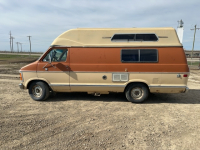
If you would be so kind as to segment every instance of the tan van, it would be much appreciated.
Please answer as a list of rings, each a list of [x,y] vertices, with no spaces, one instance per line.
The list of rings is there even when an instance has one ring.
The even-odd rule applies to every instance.
[[[124,92],[128,101],[135,102],[141,102],[148,98],[149,92],[156,93],[184,93],[188,91],[187,84],[189,74],[189,70],[182,44],[179,41],[178,37],[174,28],[109,28],[91,29],[93,28],[83,29],[79,28],[66,31],[55,39],[49,49],[36,61],[20,69],[21,82],[20,89],[29,89],[29,93],[32,99],[37,100],[44,100],[48,98],[50,91],[55,92],[87,92],[94,95],[107,94],[110,92]]]

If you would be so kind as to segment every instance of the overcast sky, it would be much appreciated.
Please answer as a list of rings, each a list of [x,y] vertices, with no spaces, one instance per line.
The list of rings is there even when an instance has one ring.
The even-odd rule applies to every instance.
[[[9,32],[11,31],[14,38],[14,50],[17,51],[17,46],[16,42],[22,42],[23,50],[28,51],[29,47],[28,35],[32,36],[31,38],[33,51],[38,51],[42,52],[46,51],[54,39],[59,35],[65,31],[73,28],[92,27],[102,28],[106,27],[110,28],[121,27],[172,27],[177,28],[178,24],[178,20],[182,19],[184,22],[184,28],[183,45],[186,50],[191,50],[193,41],[194,31],[189,30],[196,24],[200,29],[200,0],[136,0],[64,0],[54,1],[46,0],[0,0],[0,50],[10,50]],[[197,30],[196,35],[195,50],[200,50],[200,30]]]

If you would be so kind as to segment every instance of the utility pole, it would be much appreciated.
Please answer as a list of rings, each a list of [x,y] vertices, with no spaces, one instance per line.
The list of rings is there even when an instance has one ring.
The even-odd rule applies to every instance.
[[[195,27],[198,25],[193,26],[196,28],[190,30],[194,30],[194,35],[193,44],[192,51],[192,55],[191,60],[193,57],[193,53],[195,40],[196,29],[200,29],[200,28]]]
[[[18,54],[19,52],[19,47],[18,46],[19,42],[16,42],[17,46]]]
[[[11,34],[11,30],[9,36],[10,34],[10,49],[11,53],[12,51],[11,43],[12,39],[11,36],[12,38]]]
[[[19,43],[21,46],[21,53],[22,51],[22,44],[24,43]]]
[[[32,36],[27,36],[29,39],[30,46],[30,50],[29,57],[31,54],[31,42],[30,37]]]
[[[11,38],[11,49],[13,53],[13,39],[15,39],[12,35]]]

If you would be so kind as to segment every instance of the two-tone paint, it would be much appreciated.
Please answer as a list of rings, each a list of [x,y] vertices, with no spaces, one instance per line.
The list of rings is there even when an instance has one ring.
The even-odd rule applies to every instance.
[[[81,47],[60,47],[53,46],[37,61],[24,67],[20,71],[22,78],[22,87],[25,89],[29,88],[30,83],[36,80],[41,80],[48,84],[51,89],[56,92],[77,92],[100,93],[119,92],[123,92],[128,85],[132,83],[138,82],[146,84],[149,88],[149,92],[162,93],[182,93],[188,90],[187,86],[187,82],[189,74],[189,70],[185,56],[182,46],[166,47],[155,46],[151,47]],[[124,49],[157,49],[158,53],[158,62],[152,63],[125,63],[121,62],[121,50]],[[68,51],[67,57],[66,61],[60,62],[52,62],[51,65],[44,61],[43,60],[47,53],[56,48],[61,49],[67,49]],[[113,81],[113,74],[123,74],[127,75],[128,79],[127,81]]]

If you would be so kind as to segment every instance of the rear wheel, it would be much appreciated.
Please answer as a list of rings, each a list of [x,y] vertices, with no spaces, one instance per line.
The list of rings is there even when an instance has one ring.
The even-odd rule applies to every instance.
[[[149,92],[148,88],[144,84],[138,83],[134,84],[132,84],[128,86],[125,92],[125,93],[127,100],[131,102],[138,103],[142,102],[148,98]]]
[[[49,88],[47,84],[43,82],[39,81],[36,81],[32,83],[31,84],[29,87],[29,94],[33,100],[40,101],[47,99],[49,96]]]

